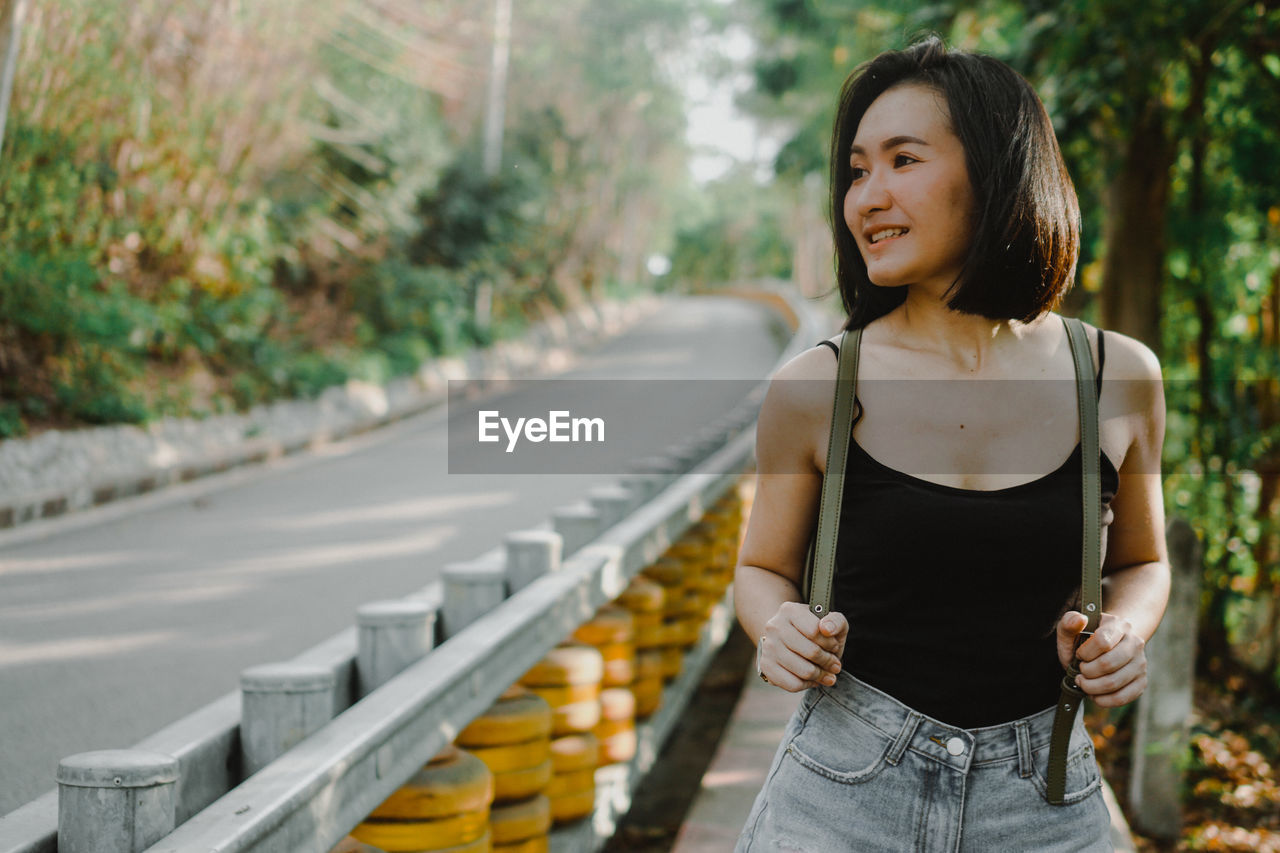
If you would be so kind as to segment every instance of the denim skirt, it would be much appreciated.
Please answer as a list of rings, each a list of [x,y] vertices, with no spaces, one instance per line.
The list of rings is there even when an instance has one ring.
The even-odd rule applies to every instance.
[[[923,714],[842,671],[833,687],[810,688],[790,721],[734,852],[795,851],[802,853],[1051,853],[1111,851],[1110,816],[1102,795],[1100,771],[1081,715],[1077,714],[1068,749],[1065,804],[1050,804],[1046,782],[1054,707],[996,726],[962,730]]]

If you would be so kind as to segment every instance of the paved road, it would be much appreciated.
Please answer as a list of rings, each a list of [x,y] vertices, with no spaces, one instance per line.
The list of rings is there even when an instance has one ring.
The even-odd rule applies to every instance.
[[[608,474],[495,476],[448,474],[446,411],[441,409],[307,457],[232,476],[228,486],[0,552],[0,816],[50,789],[58,759],[93,749],[124,748],[236,687],[242,668],[289,658],[352,624],[356,607],[364,602],[407,594],[429,583],[447,562],[471,558],[499,544],[502,533],[539,525],[555,507],[583,498],[590,486],[613,480]],[[763,378],[781,350],[762,307],[733,299],[683,299],[587,355],[569,377],[622,379]],[[654,417],[654,452],[676,435],[695,430],[706,416],[706,406]],[[636,395],[637,383],[582,383],[584,394]],[[709,397],[720,391],[736,383],[707,383]]]

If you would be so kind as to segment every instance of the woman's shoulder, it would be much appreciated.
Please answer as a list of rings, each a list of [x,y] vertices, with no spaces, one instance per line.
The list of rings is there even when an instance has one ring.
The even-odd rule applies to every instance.
[[[1151,348],[1139,340],[1114,330],[1105,330],[1106,364],[1106,376],[1111,379],[1124,380],[1160,380],[1162,376],[1159,359]]]
[[[775,433],[770,427],[777,427],[777,436],[793,441],[801,435],[810,435],[809,427],[816,429],[815,435],[828,428],[837,372],[837,360],[830,346],[816,344],[795,355],[781,366],[773,375],[761,411],[761,421],[768,435]],[[839,334],[831,340],[838,346]]]
[[[774,374],[773,380],[796,381],[835,382],[838,363],[835,350],[839,348],[841,336],[837,334],[826,340],[835,346],[828,346],[824,343],[817,343],[794,356],[782,365]]]
[[[1099,358],[1098,347],[1099,339],[1105,335],[1105,364],[1104,383],[1110,380],[1158,380],[1162,377],[1158,358],[1147,345],[1132,337],[1111,329],[1104,329],[1081,320],[1084,325],[1096,364]],[[1061,321],[1061,315],[1052,312],[1053,317]]]

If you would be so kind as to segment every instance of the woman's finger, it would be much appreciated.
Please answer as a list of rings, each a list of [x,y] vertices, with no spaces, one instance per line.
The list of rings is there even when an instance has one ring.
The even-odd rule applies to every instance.
[[[778,641],[785,647],[800,657],[811,662],[816,666],[833,675],[841,671],[840,655],[826,649],[797,629],[789,632],[785,631],[779,632]]]
[[[1120,671],[1132,661],[1138,658],[1145,658],[1144,648],[1137,636],[1131,636],[1109,651],[1090,661],[1082,661],[1079,667],[1081,673],[1090,678],[1099,678]]]
[[[1137,698],[1145,688],[1147,670],[1145,657],[1139,657],[1131,660],[1119,669],[1096,677],[1088,677],[1082,673],[1076,680],[1078,686],[1098,704],[1113,707],[1124,704]]]
[[[808,658],[784,646],[772,649],[774,661],[782,668],[799,680],[810,686],[816,686],[820,684],[831,687],[835,682],[835,675],[831,673]]]
[[[849,625],[844,615],[838,612],[831,612],[822,618],[818,625],[819,633],[815,639],[818,644],[830,651],[834,651],[838,648],[842,651],[847,636]]]

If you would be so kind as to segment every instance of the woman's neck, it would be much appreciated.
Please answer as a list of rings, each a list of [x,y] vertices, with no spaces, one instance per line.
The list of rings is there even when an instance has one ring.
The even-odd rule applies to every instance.
[[[994,320],[979,315],[962,313],[948,308],[945,301],[930,293],[920,293],[912,286],[905,301],[887,316],[886,331],[896,344],[916,353],[941,360],[958,374],[986,372],[1012,354],[1012,349],[1047,317],[1048,312],[1030,324],[1015,320]]]

